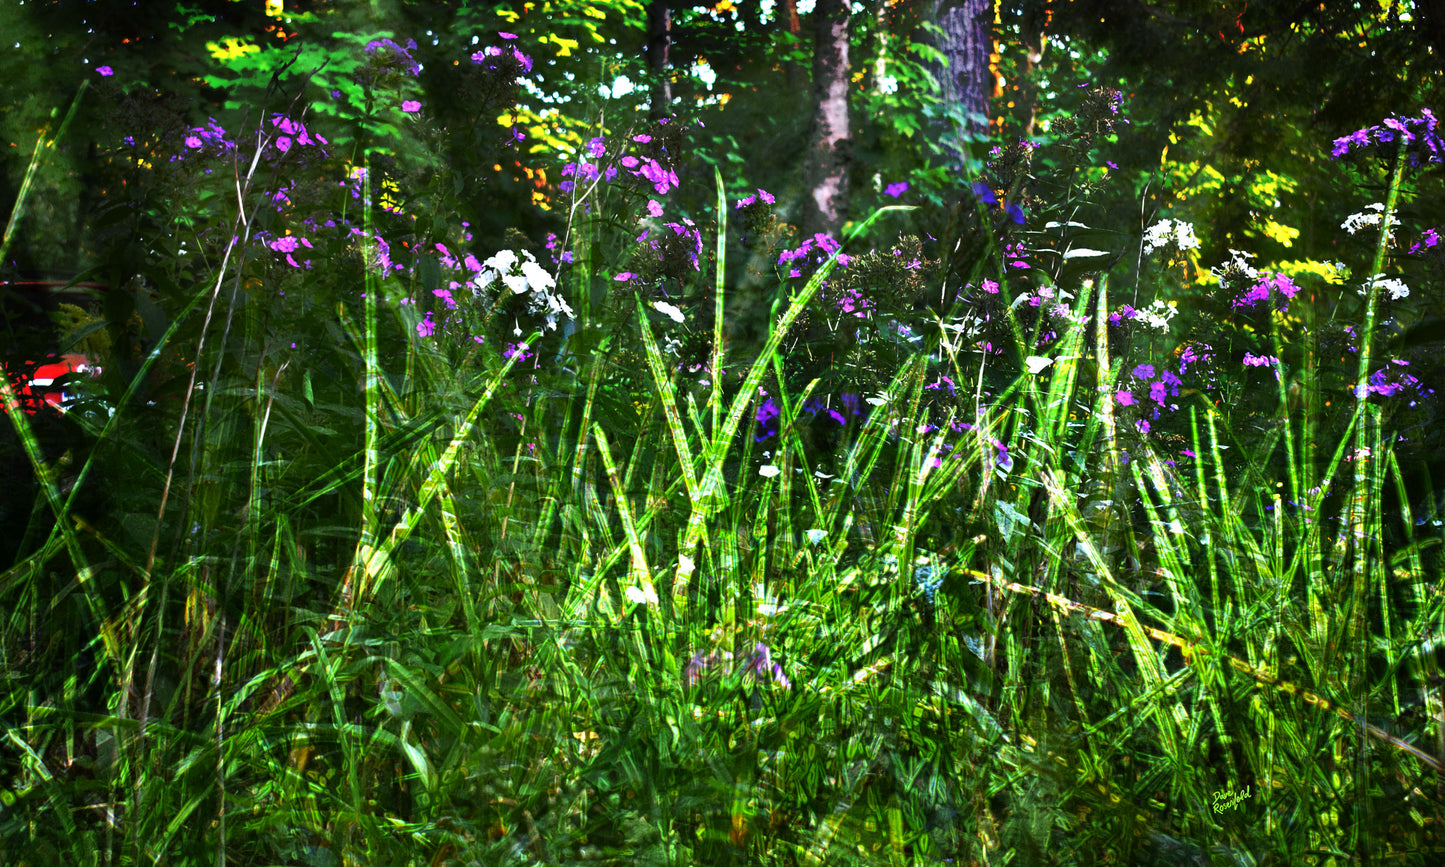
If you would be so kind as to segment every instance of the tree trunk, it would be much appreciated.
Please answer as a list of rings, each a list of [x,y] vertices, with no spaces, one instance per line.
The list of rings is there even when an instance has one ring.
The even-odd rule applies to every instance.
[[[651,0],[647,6],[648,34],[646,50],[647,64],[651,79],[649,115],[651,120],[655,121],[672,116],[669,49],[672,38],[672,23],[668,0]]]
[[[934,70],[940,81],[945,110],[951,115],[944,132],[944,145],[955,155],[955,163],[961,173],[968,170],[968,143],[987,133],[989,118],[989,99],[994,89],[994,78],[990,68],[994,0],[933,0],[931,19],[942,31],[935,35],[935,46],[946,59],[948,66]]]
[[[805,239],[820,231],[836,235],[844,222],[848,201],[848,168],[851,132],[848,112],[849,58],[848,6],[846,0],[818,0],[815,10],[815,41],[813,67],[814,108],[804,171],[805,196],[799,223]]]

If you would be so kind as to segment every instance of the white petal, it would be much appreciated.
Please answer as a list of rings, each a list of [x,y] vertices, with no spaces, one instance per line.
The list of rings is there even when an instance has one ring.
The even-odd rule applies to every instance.
[[[678,323],[684,322],[684,314],[680,309],[673,305],[666,302],[658,301],[653,304],[653,308],[668,316]]]

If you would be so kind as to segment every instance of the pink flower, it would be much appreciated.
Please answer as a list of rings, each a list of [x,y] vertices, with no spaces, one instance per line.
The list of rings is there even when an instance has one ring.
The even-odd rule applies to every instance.
[[[96,72],[103,77],[111,77],[114,73],[112,68],[108,66],[101,66],[96,69]]]
[[[421,105],[419,101],[413,100],[405,100],[402,104],[402,111],[409,113],[415,113],[420,111]]]

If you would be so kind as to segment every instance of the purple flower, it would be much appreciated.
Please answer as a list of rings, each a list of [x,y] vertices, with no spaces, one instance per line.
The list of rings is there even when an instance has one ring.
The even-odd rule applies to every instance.
[[[1128,390],[1120,390],[1116,392],[1115,398],[1118,403],[1125,406],[1134,405],[1135,401],[1133,396]]]
[[[416,328],[419,335],[424,338],[431,337],[434,332],[437,324],[431,319],[432,313],[428,311],[425,319],[417,324]]]
[[[1364,128],[1334,140],[1331,155],[1335,160],[1354,151],[1361,151],[1374,145],[1381,156],[1393,156],[1398,146],[1397,141],[1404,141],[1412,166],[1418,166],[1423,162],[1444,162],[1445,143],[1436,132],[1438,120],[1429,109],[1422,109],[1420,118],[1387,118],[1380,125]]]
[[[381,55],[386,64],[395,63],[404,68],[414,76],[419,76],[421,66],[411,57],[411,51],[415,50],[417,46],[415,40],[407,40],[405,48],[389,38],[370,41],[363,50],[369,55]],[[384,74],[390,71],[390,65],[383,65],[380,70]]]
[[[908,182],[897,182],[888,185],[884,191],[885,195],[896,198],[902,195],[909,187]]]
[[[101,66],[96,69],[96,72],[102,77],[109,77],[113,75],[113,69],[108,66]]]
[[[404,100],[401,107],[404,112],[411,113],[419,112],[421,108],[421,102],[414,100]]]
[[[506,32],[499,32],[498,35],[500,38],[509,40],[518,38],[517,34]]]

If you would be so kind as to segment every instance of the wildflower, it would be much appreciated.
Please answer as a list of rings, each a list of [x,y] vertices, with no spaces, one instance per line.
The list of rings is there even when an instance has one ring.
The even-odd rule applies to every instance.
[[[411,113],[419,112],[421,107],[421,102],[414,100],[404,100],[401,107],[404,112]]]
[[[658,301],[653,303],[653,308],[679,323],[684,321],[684,313],[677,307],[666,302]]]
[[[888,185],[884,191],[885,195],[895,198],[899,197],[909,188],[909,184],[905,182],[897,182]]]
[[[1429,109],[1422,109],[1420,118],[1402,118],[1394,117],[1386,119],[1380,125],[1364,128],[1334,140],[1331,155],[1334,159],[1374,146],[1381,156],[1392,157],[1403,140],[1412,166],[1419,166],[1423,162],[1439,163],[1445,160],[1445,143],[1437,133],[1438,120]]]
[[[1190,224],[1180,221],[1166,219],[1158,222],[1148,229],[1144,236],[1144,253],[1148,253],[1172,246],[1181,252],[1199,247],[1199,242]]]
[[[1147,325],[1161,331],[1166,331],[1169,326],[1169,321],[1179,312],[1176,306],[1161,299],[1157,299],[1146,309],[1138,312],[1138,318]]]
[[[1380,225],[1383,217],[1384,205],[1380,203],[1374,203],[1367,206],[1366,211],[1348,216],[1340,226],[1353,235],[1362,229]]]
[[[363,50],[378,66],[378,73],[383,76],[388,75],[397,70],[405,71],[414,77],[420,76],[421,66],[412,56],[411,52],[415,51],[417,47],[415,40],[407,40],[406,45],[403,46],[388,38],[370,41]]]
[[[101,66],[96,69],[96,72],[102,77],[111,77],[114,73],[112,68],[108,66]]]
[[[1365,296],[1373,289],[1377,288],[1388,294],[1391,300],[1397,301],[1409,296],[1411,289],[1401,280],[1386,277],[1382,274],[1378,274],[1358,290],[1358,295]]]

